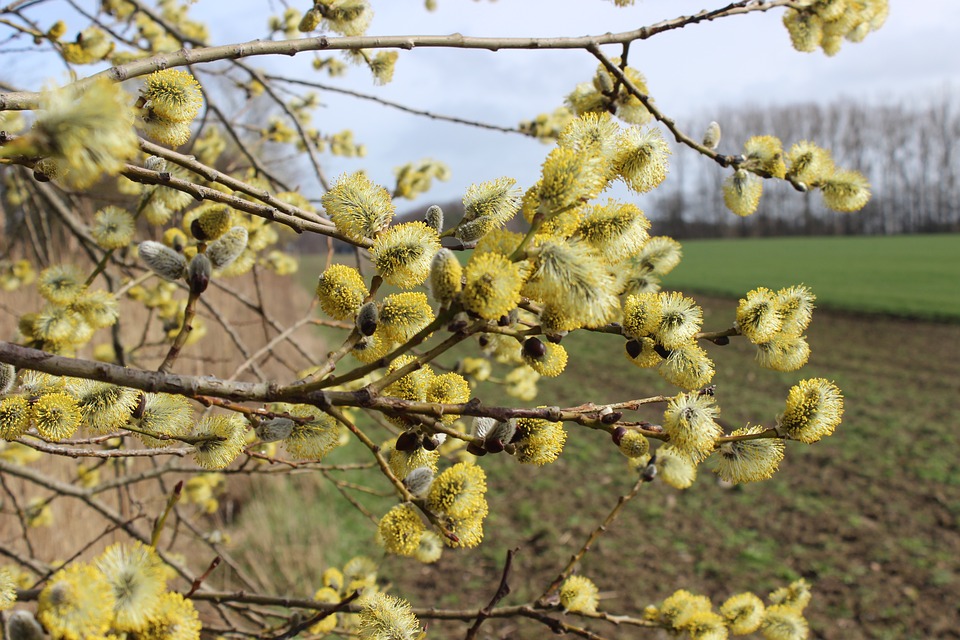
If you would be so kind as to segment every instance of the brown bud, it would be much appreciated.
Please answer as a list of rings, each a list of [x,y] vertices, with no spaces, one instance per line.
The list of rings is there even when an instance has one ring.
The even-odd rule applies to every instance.
[[[213,239],[207,235],[203,229],[199,221],[199,218],[193,220],[190,227],[191,233],[199,242],[207,242]]]
[[[638,340],[634,340],[627,341],[625,346],[627,353],[631,358],[635,358],[639,356],[642,352],[642,345]]]
[[[541,359],[546,353],[546,348],[542,341],[535,337],[530,337],[523,344],[523,353],[524,355],[533,359]]]
[[[133,418],[138,420],[142,418],[145,407],[146,401],[146,393],[140,392],[138,396],[138,402],[131,415]]]
[[[612,439],[615,445],[619,446],[621,441],[627,431],[623,426],[618,427],[611,432]]]
[[[492,453],[501,453],[504,449],[504,445],[503,441],[498,438],[489,438],[484,441],[484,448],[487,452]]]
[[[729,344],[730,340],[728,336],[721,336],[713,339],[713,343],[719,346],[725,346]]]
[[[399,451],[414,451],[421,446],[421,438],[420,434],[414,431],[406,431],[398,437],[394,448]]]
[[[600,419],[601,423],[609,425],[614,424],[620,420],[623,416],[622,412],[616,411],[612,411],[614,412],[607,413],[601,416]]]
[[[484,448],[477,444],[473,442],[468,444],[466,449],[468,453],[477,456],[484,456],[487,452]]]

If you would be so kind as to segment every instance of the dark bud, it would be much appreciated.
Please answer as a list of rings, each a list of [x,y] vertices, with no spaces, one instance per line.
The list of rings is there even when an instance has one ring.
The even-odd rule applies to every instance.
[[[139,420],[142,416],[145,408],[146,398],[146,394],[141,392],[138,397],[138,401],[137,405],[132,413],[132,417]]]
[[[360,309],[357,316],[356,323],[357,327],[361,334],[368,337],[374,335],[379,323],[379,309],[375,301],[370,301],[363,305]]]
[[[432,451],[436,450],[439,446],[440,442],[435,437],[431,436],[423,437],[422,445],[424,449],[428,451]]]
[[[50,182],[51,178],[46,174],[41,171],[34,171],[33,176],[36,181],[45,183]]]
[[[187,272],[187,279],[192,295],[199,295],[205,291],[209,284],[212,273],[212,265],[210,260],[205,253],[198,253],[190,261]]]
[[[671,352],[660,345],[655,343],[654,349],[661,357],[665,359],[669,357]]]
[[[729,344],[730,340],[728,336],[721,336],[714,339],[713,343],[719,346],[725,346]]]
[[[453,321],[447,325],[447,330],[453,333],[459,333],[465,330],[468,324],[467,320],[458,319]]]
[[[642,352],[642,345],[640,341],[634,340],[628,340],[625,345],[627,353],[631,358],[637,358]]]
[[[558,332],[560,333],[548,334],[545,336],[550,343],[556,344],[560,344],[562,339],[568,332]]]
[[[471,454],[477,456],[482,456],[486,455],[487,451],[482,447],[472,442],[467,445],[466,450]]]
[[[501,453],[504,449],[504,443],[498,438],[484,440],[484,448],[487,452],[492,453]]]
[[[651,463],[644,468],[641,474],[644,481],[649,482],[653,481],[657,474],[657,468],[655,464]]]
[[[510,323],[510,319],[508,315],[501,315],[497,322],[498,326],[508,326]]]
[[[207,242],[212,239],[204,232],[199,222],[199,218],[193,220],[190,227],[191,232],[195,239],[196,239],[200,242]]]
[[[612,439],[615,445],[619,446],[623,436],[626,434],[627,430],[623,426],[618,427],[612,431]]]
[[[653,481],[657,474],[656,459],[655,454],[650,460],[641,473],[641,476],[644,481],[649,482]]]
[[[480,348],[485,348],[489,343],[489,338],[485,335],[481,335],[478,340]]]
[[[542,341],[535,337],[530,337],[523,344],[523,353],[524,355],[533,359],[540,359],[546,354],[546,348]]]
[[[395,449],[399,451],[414,451],[421,446],[421,438],[420,434],[414,431],[406,431],[399,436],[395,445]]]
[[[600,418],[601,423],[609,425],[614,424],[621,419],[623,415],[622,412],[615,411],[602,415]]]

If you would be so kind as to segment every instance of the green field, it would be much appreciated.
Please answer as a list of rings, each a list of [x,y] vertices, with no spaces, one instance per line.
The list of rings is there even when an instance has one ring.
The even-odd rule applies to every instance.
[[[739,297],[756,286],[776,288],[802,283],[809,285],[818,297],[818,306],[853,311],[942,320],[960,320],[960,234],[870,237],[838,237],[700,240],[683,241],[684,257],[680,265],[664,279],[664,284],[670,288]]]

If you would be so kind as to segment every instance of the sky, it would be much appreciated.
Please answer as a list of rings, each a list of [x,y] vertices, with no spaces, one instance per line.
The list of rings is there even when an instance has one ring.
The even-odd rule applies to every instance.
[[[631,45],[630,63],[646,75],[649,88],[659,107],[697,138],[714,108],[739,104],[762,105],[851,97],[877,101],[914,99],[960,85],[960,0],[892,0],[888,22],[861,43],[846,43],[836,57],[794,51],[782,22],[782,9],[733,17],[671,31]],[[508,126],[557,108],[576,84],[591,79],[597,61],[586,51],[473,51],[442,49],[402,50],[392,84],[375,87],[366,69],[353,68],[345,79],[331,79],[310,69],[312,54],[256,58],[249,63],[278,74],[308,78],[372,94],[416,108]],[[470,184],[503,176],[514,177],[524,189],[534,182],[549,146],[525,137],[429,120],[349,97],[324,92],[313,124],[328,133],[351,128],[357,141],[367,144],[368,156],[362,159],[329,158],[326,171],[330,177],[364,168],[376,182],[391,187],[393,167],[428,157],[448,163],[453,177],[413,203],[414,208],[459,198]],[[422,0],[372,0],[375,15],[367,35],[461,34],[473,36],[577,36],[621,31],[727,4],[721,0],[638,0],[633,7],[619,8],[608,0],[439,0],[436,12],[425,12]],[[265,37],[268,17],[284,10],[279,1],[231,0],[229,13],[224,14],[222,0],[199,0],[189,8],[191,16],[209,23],[213,45]],[[313,177],[303,171],[298,176],[302,190],[314,198],[320,193]],[[43,25],[44,4],[33,14]],[[610,56],[619,54],[619,45],[605,49]],[[79,19],[70,22],[71,30],[84,27]]]

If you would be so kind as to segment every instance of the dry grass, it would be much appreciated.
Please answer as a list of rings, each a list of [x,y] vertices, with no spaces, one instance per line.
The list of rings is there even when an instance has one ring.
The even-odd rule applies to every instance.
[[[176,373],[229,377],[267,342],[310,312],[310,295],[291,278],[280,278],[269,272],[222,280],[225,290],[212,285],[202,298],[208,305],[200,306],[198,314],[209,327],[206,336],[186,348],[173,369]],[[0,563],[30,559],[54,565],[77,556],[88,559],[113,541],[128,538],[81,500],[61,496],[27,481],[7,475],[0,477],[0,551],[9,556]],[[98,466],[100,482],[136,474],[172,461],[181,471],[98,494],[96,499],[128,520],[139,531],[148,535],[176,480],[186,480],[200,472],[189,458],[128,459],[72,458],[45,455],[28,466],[59,482],[77,483],[77,465]],[[230,478],[227,494],[220,496],[220,510],[205,515],[198,506],[181,504],[166,526],[178,534],[164,536],[165,550],[184,556],[189,567],[200,574],[217,554],[228,554],[228,547],[219,544],[218,531],[228,526],[253,495],[265,493],[259,480],[243,473]],[[311,324],[305,324],[268,352],[260,356],[237,378],[243,380],[290,380],[298,371],[316,363],[325,353],[324,345]],[[133,300],[121,300],[120,341],[127,347],[143,342],[149,346],[136,351],[135,366],[149,369],[158,366],[167,351],[160,322]],[[16,314],[38,310],[43,302],[33,286],[4,294],[0,308],[0,336],[16,341]],[[49,500],[53,521],[52,526],[27,528],[21,516],[28,503],[37,499]],[[213,586],[236,586],[235,572],[225,565],[209,579]],[[100,330],[91,343],[77,352],[78,357],[91,359],[95,345],[110,341],[109,330]],[[208,533],[209,541],[199,543],[189,528]],[[125,437],[124,447],[139,448],[139,441]],[[257,531],[241,532],[237,537],[257,536]],[[311,475],[312,483],[321,482]]]

